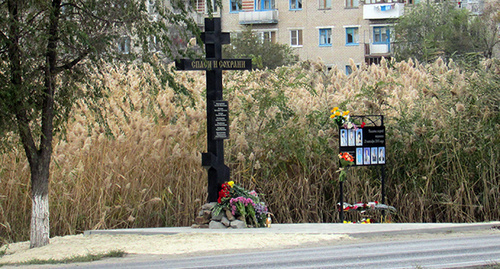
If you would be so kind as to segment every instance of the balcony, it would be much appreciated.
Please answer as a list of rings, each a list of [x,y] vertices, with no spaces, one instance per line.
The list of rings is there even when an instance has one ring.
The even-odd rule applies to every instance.
[[[239,12],[239,23],[243,25],[250,24],[274,24],[278,23],[278,10],[265,10],[263,11],[251,11]]]
[[[383,3],[379,4],[367,4],[363,5],[363,19],[383,19],[398,18],[404,14],[404,3]]]
[[[386,44],[381,44],[365,43],[365,62],[367,65],[376,64],[380,64],[382,58],[391,59],[392,57],[392,50],[394,43]]]
[[[394,43],[382,43],[378,44],[376,43],[365,43],[365,56],[389,56],[392,52],[392,48],[394,45]]]

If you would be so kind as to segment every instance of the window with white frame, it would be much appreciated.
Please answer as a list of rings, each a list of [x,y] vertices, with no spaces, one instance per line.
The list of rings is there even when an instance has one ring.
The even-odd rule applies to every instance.
[[[262,43],[267,42],[276,43],[276,31],[261,31],[263,32],[258,32],[257,35],[259,39]]]
[[[346,30],[346,45],[359,45],[359,28],[357,27],[347,27]]]
[[[130,53],[131,45],[131,37],[126,35],[121,37],[118,40],[118,52],[124,54],[128,54]]]
[[[303,44],[303,31],[299,29],[295,30],[291,30],[290,33],[291,38],[290,45],[293,46],[302,46]]]
[[[255,10],[274,10],[275,8],[275,0],[256,0],[255,3]]]
[[[302,8],[302,0],[289,0],[290,2],[290,10],[301,10]]]
[[[151,14],[155,14],[156,12],[156,5],[155,0],[148,0],[146,1],[147,9],[148,13]]]
[[[230,12],[237,12],[241,11],[242,7],[242,0],[230,0]]]
[[[159,47],[158,40],[156,36],[154,35],[148,37],[148,48],[150,52],[154,52],[158,51]]]
[[[319,9],[331,9],[331,0],[319,0]]]
[[[209,14],[210,9],[212,10],[212,14],[217,13],[218,11],[217,0],[205,0],[205,13]]]
[[[332,46],[332,29],[330,28],[322,28],[324,29],[319,29],[319,46]]]
[[[345,0],[346,2],[345,1],[346,5],[345,3],[346,8],[355,8],[359,7],[359,0]]]

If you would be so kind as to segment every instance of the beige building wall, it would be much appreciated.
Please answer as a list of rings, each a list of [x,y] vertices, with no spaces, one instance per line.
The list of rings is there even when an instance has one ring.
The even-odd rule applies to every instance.
[[[345,65],[349,65],[349,59],[353,60],[355,64],[361,65],[364,61],[364,44],[368,38],[370,29],[368,20],[364,20],[362,7],[356,8],[346,8],[344,1],[332,0],[332,7],[329,9],[320,9],[320,5],[319,0],[303,0],[302,5],[302,10],[289,10],[289,0],[275,0],[275,7],[278,12],[278,22],[269,24],[255,24],[251,25],[252,29],[257,32],[268,31],[276,31],[276,39],[279,43],[291,45],[291,30],[302,30],[303,36],[303,42],[302,46],[292,46],[299,56],[301,60],[321,60],[328,66],[332,66],[336,65],[341,69],[345,69]],[[234,33],[242,31],[244,25],[241,25],[239,21],[239,13],[229,13],[229,0],[223,0],[223,7],[220,14],[222,22],[223,31]],[[358,45],[346,45],[346,27],[352,26],[359,27],[359,41]],[[328,29],[330,28],[332,32],[331,41],[332,46],[319,46],[320,33],[320,29]]]

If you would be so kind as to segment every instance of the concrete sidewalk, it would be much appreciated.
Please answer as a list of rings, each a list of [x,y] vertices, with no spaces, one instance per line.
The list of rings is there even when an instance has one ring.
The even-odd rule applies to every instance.
[[[149,235],[157,235],[161,234],[166,235],[170,234],[207,233],[257,234],[273,233],[280,234],[344,234],[356,237],[362,237],[378,235],[401,234],[435,233],[460,232],[479,230],[500,229],[500,221],[495,222],[473,223],[405,223],[371,224],[353,224],[321,223],[315,224],[311,223],[303,224],[272,224],[270,228],[228,229],[209,229],[185,227],[138,228],[128,229],[94,230],[85,231],[84,235],[106,234],[111,235],[126,234]]]

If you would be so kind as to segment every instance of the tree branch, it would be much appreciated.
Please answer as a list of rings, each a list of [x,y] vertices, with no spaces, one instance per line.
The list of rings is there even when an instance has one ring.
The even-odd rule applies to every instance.
[[[56,67],[54,71],[57,73],[61,72],[65,70],[68,70],[72,68],[86,57],[89,53],[88,51],[83,52],[83,53],[73,60],[61,66]]]

